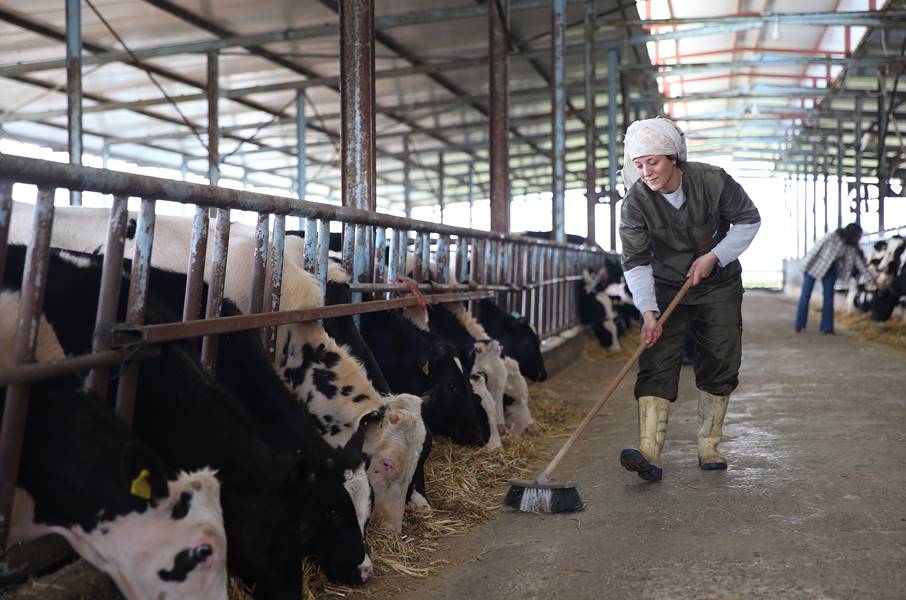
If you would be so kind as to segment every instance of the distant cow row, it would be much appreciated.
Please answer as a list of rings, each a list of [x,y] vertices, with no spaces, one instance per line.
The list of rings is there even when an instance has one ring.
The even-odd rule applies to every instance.
[[[897,309],[906,307],[906,257],[903,252],[906,248],[906,240],[900,236],[894,236],[887,240],[876,242],[866,260],[869,272],[876,278],[877,283],[852,281],[847,297],[847,304],[850,312],[869,312],[874,321],[888,321]]]
[[[425,315],[396,311],[362,314],[357,327],[350,316],[278,327],[277,361],[272,364],[256,332],[222,334],[213,376],[200,366],[196,341],[165,344],[158,358],[141,361],[133,433],[74,378],[33,385],[11,543],[50,530],[63,533],[81,555],[112,576],[127,597],[226,598],[226,569],[253,588],[257,598],[299,598],[302,588],[300,567],[303,556],[316,556],[330,579],[351,585],[365,582],[373,571],[364,537],[370,518],[398,531],[407,502],[415,510],[430,510],[422,470],[435,434],[462,444],[500,446],[500,433],[532,431],[525,377],[541,381],[546,376],[538,337],[527,323],[482,300],[477,320],[458,305],[431,305]],[[89,353],[94,335],[108,210],[57,208],[54,221],[51,258],[46,283],[39,360]],[[159,216],[156,223],[147,323],[178,322],[183,306],[191,221]],[[349,301],[348,275],[332,263],[326,291],[302,265],[302,239],[289,235],[286,243],[281,310],[301,309]],[[222,315],[238,315],[250,301],[254,231],[233,223]],[[3,284],[4,315],[14,314],[22,278],[33,207],[15,204]],[[125,260],[121,275],[118,320],[124,319],[131,261]],[[7,357],[14,327],[11,319],[0,335]],[[154,561],[142,558],[151,544]],[[126,255],[131,256],[132,240],[126,240]],[[115,403],[115,381],[108,393]]]

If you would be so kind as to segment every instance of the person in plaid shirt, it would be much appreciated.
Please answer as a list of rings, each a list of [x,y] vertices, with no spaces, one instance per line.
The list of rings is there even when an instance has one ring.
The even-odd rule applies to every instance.
[[[833,317],[834,295],[834,286],[838,277],[844,284],[852,277],[854,270],[858,270],[864,277],[871,278],[862,255],[859,251],[858,244],[862,234],[862,229],[858,224],[852,223],[844,227],[830,233],[815,245],[806,255],[803,266],[803,282],[796,316],[795,327],[796,332],[801,332],[806,326],[810,299],[816,280],[821,279],[823,288],[823,301],[820,331],[825,334],[834,334]]]

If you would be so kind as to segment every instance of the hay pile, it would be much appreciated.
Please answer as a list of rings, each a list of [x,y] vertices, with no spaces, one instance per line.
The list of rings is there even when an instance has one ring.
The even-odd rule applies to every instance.
[[[885,322],[878,322],[872,321],[869,315],[864,313],[860,314],[837,312],[835,316],[836,326],[855,335],[861,340],[891,348],[906,355],[906,321],[895,317]]]
[[[613,362],[622,362],[628,360],[632,354],[640,344],[638,328],[631,328],[624,337],[619,339],[621,348],[619,352],[609,352],[604,349],[597,340],[592,337],[587,340],[583,352],[583,357],[592,362],[604,363]]]

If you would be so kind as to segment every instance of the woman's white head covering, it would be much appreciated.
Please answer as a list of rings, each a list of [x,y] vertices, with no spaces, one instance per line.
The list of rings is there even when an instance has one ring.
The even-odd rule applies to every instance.
[[[624,162],[622,173],[624,184],[627,190],[638,180],[640,176],[634,164],[635,159],[642,156],[656,155],[677,156],[680,161],[685,161],[687,157],[687,149],[684,134],[674,122],[666,118],[655,118],[636,121],[630,125],[627,130],[624,142]]]

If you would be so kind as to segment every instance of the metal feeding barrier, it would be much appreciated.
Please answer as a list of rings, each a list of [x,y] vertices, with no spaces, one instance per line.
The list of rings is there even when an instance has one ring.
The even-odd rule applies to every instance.
[[[0,386],[7,386],[0,442],[0,544],[5,544],[23,440],[30,382],[89,370],[87,386],[104,397],[111,368],[120,367],[116,410],[129,425],[132,421],[139,361],[157,355],[159,343],[203,336],[201,356],[206,369],[214,368],[217,334],[261,328],[273,357],[278,325],[434,303],[467,302],[473,312],[481,298],[493,298],[504,311],[524,315],[542,339],[578,324],[578,291],[582,268],[600,269],[607,254],[601,250],[522,236],[461,228],[345,207],[2,154],[0,158],[0,281],[5,267],[14,183],[37,185],[38,191],[24,273],[11,368],[0,370]],[[54,216],[55,189],[112,195],[96,322],[107,335],[97,335],[90,354],[35,364],[35,345],[45,286]],[[161,200],[196,205],[193,231],[186,257],[187,279],[182,323],[145,324],[145,315],[155,222],[155,202]],[[316,275],[322,286],[326,285],[331,222],[343,226],[342,264],[352,277],[353,303],[279,312],[287,215],[305,219],[304,269]],[[251,301],[240,316],[221,317],[230,229],[230,208],[257,212]],[[140,197],[125,321],[116,323],[130,197]],[[199,319],[208,243],[208,214],[216,212],[206,314]],[[409,256],[414,264],[411,281],[403,282]],[[424,301],[412,294],[413,286],[423,291]]]

